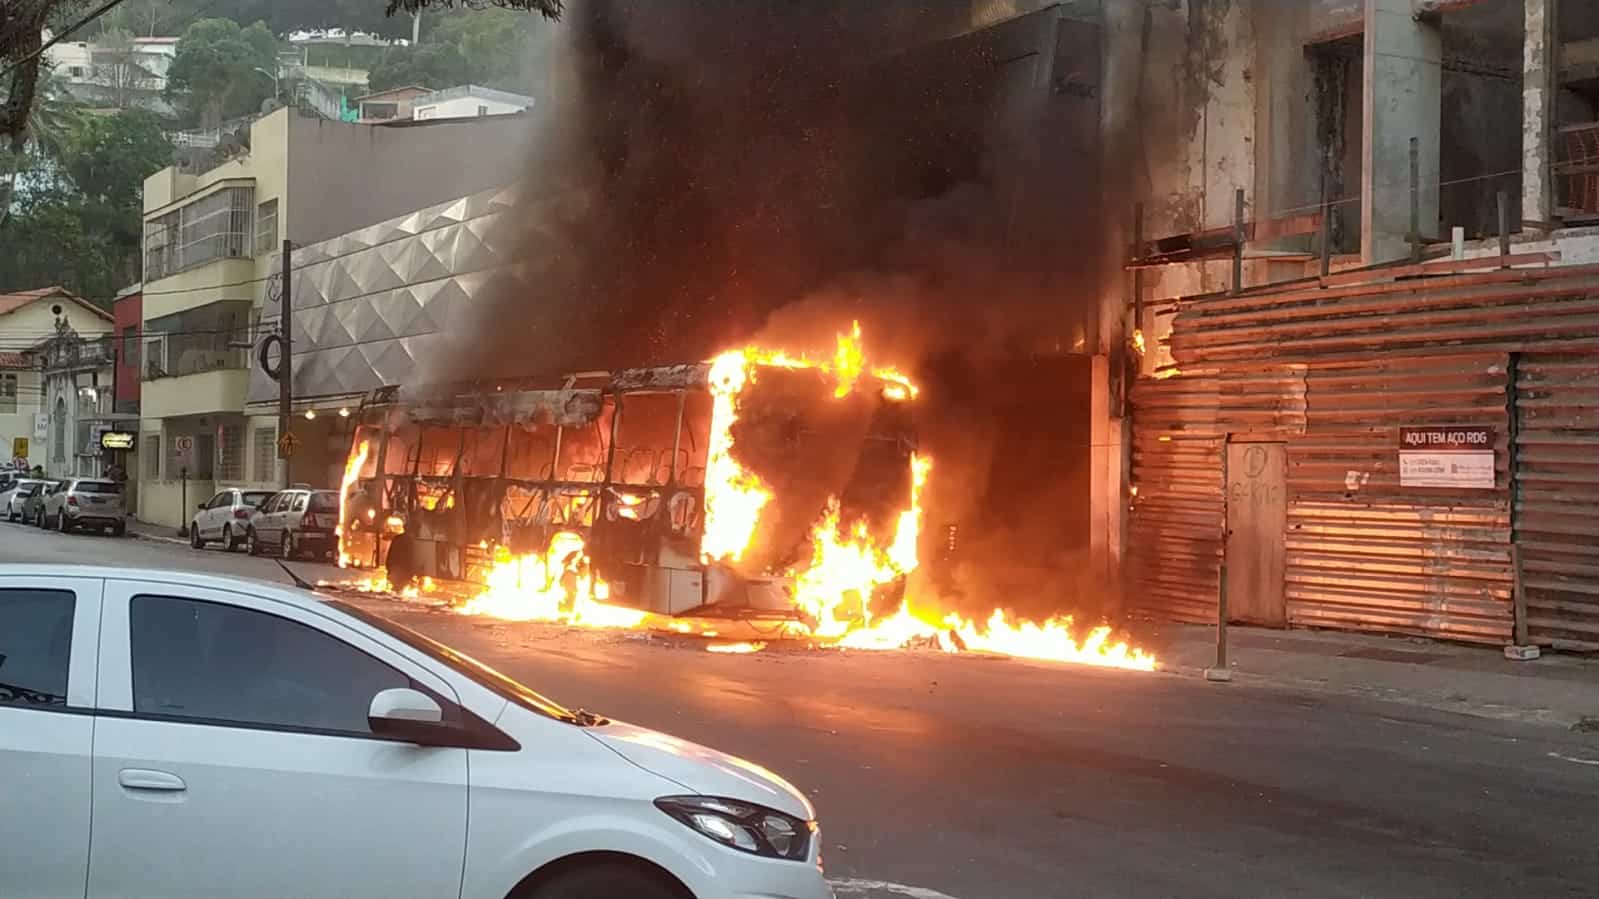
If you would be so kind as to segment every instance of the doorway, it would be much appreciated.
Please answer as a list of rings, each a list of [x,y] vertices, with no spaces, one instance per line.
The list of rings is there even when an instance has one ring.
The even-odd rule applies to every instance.
[[[1230,621],[1278,627],[1286,626],[1285,566],[1286,490],[1286,445],[1279,443],[1227,443],[1227,530],[1226,549],[1228,617]]]

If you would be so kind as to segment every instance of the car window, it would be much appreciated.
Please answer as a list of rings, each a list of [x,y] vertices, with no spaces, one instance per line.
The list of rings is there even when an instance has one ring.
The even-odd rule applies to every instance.
[[[76,594],[63,590],[0,589],[0,705],[65,706]]]
[[[242,497],[243,503],[248,506],[256,508],[261,508],[264,504],[273,494],[269,492],[243,492]]]
[[[220,493],[213,496],[205,505],[205,509],[215,509],[227,504],[228,494],[224,493]]]
[[[130,630],[134,708],[137,713],[240,724],[370,736],[367,718],[372,698],[381,690],[415,686],[407,676],[346,643],[316,629],[278,616],[225,604],[154,595],[138,595],[130,601]]]
[[[314,512],[324,512],[337,511],[339,506],[337,493],[329,491],[320,491],[310,495],[309,509]]]
[[[307,500],[307,495],[302,493],[294,496],[293,503],[290,511],[299,512],[306,510]]]
[[[120,488],[114,482],[104,481],[77,481],[73,488],[74,493],[87,494],[120,494]]]

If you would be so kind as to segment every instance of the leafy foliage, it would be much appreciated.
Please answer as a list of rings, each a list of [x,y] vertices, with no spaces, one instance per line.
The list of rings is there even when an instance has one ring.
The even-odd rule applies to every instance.
[[[521,76],[521,63],[528,35],[528,18],[522,14],[496,9],[466,14],[443,15],[425,31],[420,42],[413,46],[395,46],[386,49],[368,76],[372,91],[415,85],[437,89],[472,84],[524,91],[527,87]]]
[[[558,20],[564,8],[564,0],[390,0],[385,14],[392,16],[399,12],[412,13],[431,8],[452,8],[458,5],[463,8],[483,9],[490,6],[510,10],[539,13],[547,19]]]
[[[0,242],[7,250],[0,254],[0,287],[27,288],[61,283],[83,296],[108,298],[120,286],[137,279],[141,236],[141,191],[143,179],[171,162],[172,150],[155,115],[131,109],[110,116],[81,118],[66,134],[50,169],[61,177],[37,178],[35,189],[17,192],[10,215],[0,222]]]
[[[206,127],[215,127],[224,119],[257,111],[273,90],[271,77],[256,70],[275,71],[277,42],[271,31],[260,21],[244,29],[231,19],[204,19],[190,25],[180,38],[168,77],[168,94],[187,103],[188,117]]]

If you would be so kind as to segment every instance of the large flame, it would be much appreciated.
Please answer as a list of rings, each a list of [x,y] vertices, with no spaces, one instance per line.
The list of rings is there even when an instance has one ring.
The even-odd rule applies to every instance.
[[[347,518],[346,511],[350,490],[358,479],[366,463],[370,450],[370,442],[362,439],[353,449],[347,461],[341,481],[339,497],[339,520],[335,531],[338,542],[338,566],[349,567],[352,560],[345,550],[345,531]]]
[[[831,498],[812,530],[810,558],[787,574],[793,586],[793,602],[804,624],[782,626],[780,636],[799,636],[848,649],[883,650],[915,645],[935,646],[947,652],[978,651],[1021,657],[1143,670],[1156,668],[1154,656],[1112,638],[1110,627],[1095,627],[1079,638],[1071,617],[1055,617],[1043,622],[1015,620],[998,608],[981,622],[936,609],[939,603],[927,598],[906,598],[892,615],[873,617],[871,601],[877,592],[906,578],[919,567],[918,545],[924,521],[923,500],[933,468],[932,458],[917,452],[910,456],[911,489],[907,507],[896,516],[892,534],[874,534],[865,519],[845,520],[838,497]],[[832,355],[815,357],[750,346],[725,352],[710,362],[708,384],[713,401],[705,476],[704,524],[700,547],[702,562],[738,563],[745,557],[774,494],[770,486],[736,459],[733,434],[741,398],[763,368],[810,369],[833,379],[833,397],[842,399],[861,389],[876,389],[887,401],[908,401],[919,395],[917,385],[895,368],[869,365],[859,323],[839,335]],[[458,607],[461,613],[517,621],[542,621],[597,628],[648,628],[716,638],[715,625],[687,622],[605,603],[609,587],[592,570],[582,535],[561,531],[543,552],[514,557],[500,547],[491,560],[485,587]],[[707,651],[731,654],[760,652],[767,643],[754,639],[708,644]],[[365,463],[369,445],[362,440],[347,465],[341,502]]]

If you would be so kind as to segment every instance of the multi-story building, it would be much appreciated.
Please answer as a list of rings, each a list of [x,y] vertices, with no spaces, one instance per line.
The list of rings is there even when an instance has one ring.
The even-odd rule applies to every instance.
[[[68,93],[84,102],[122,107],[138,107],[169,114],[173,109],[164,96],[170,69],[175,59],[178,37],[133,37],[125,43],[65,42],[55,45],[47,52],[51,67],[64,80]]]
[[[47,445],[50,435],[48,410],[44,403],[45,378],[37,351],[42,342],[54,336],[63,325],[88,339],[99,339],[110,332],[110,315],[59,287],[41,289],[0,295],[0,434],[6,459],[32,465],[45,465],[49,457]]]
[[[244,416],[248,369],[260,338],[255,326],[262,303],[275,302],[283,239],[306,245],[397,215],[506,181],[519,167],[526,124],[515,118],[494,118],[399,129],[333,122],[284,108],[252,124],[248,153],[200,174],[169,167],[146,180],[144,188],[144,262],[139,359],[141,519],[177,528],[186,521],[185,497],[208,495],[218,485],[279,483],[275,422],[251,426]]]

